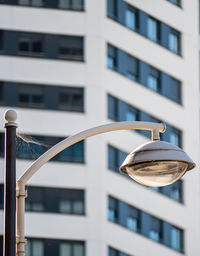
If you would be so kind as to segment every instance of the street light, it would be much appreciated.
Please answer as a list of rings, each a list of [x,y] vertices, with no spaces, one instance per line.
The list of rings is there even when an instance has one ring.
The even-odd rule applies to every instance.
[[[151,186],[156,186],[156,187],[169,185],[175,182],[179,179],[189,170],[195,167],[194,163],[184,151],[178,147],[169,143],[162,141],[154,141],[143,144],[131,152],[126,158],[120,168],[120,171],[129,175],[133,179],[138,182],[144,185]]]
[[[119,122],[103,125],[88,129],[69,137],[58,143],[51,148],[42,155],[21,175],[16,184],[17,190],[16,189],[17,205],[17,223],[16,227],[17,247],[17,256],[24,256],[24,246],[26,242],[24,235],[24,223],[25,201],[26,193],[25,186],[29,179],[48,161],[63,150],[76,143],[89,137],[108,132],[118,130],[128,130],[132,129],[149,130],[152,132],[152,142],[148,142],[134,150],[129,154],[120,168],[120,171],[127,174],[136,181],[145,185],[152,186],[164,186],[173,183],[179,179],[189,170],[195,167],[195,164],[183,150],[166,142],[161,142],[159,134],[165,131],[165,125],[161,123],[156,123],[133,121],[135,122]],[[7,122],[5,125],[6,131],[11,127],[16,129],[17,126],[15,122],[17,117],[15,110],[8,110],[5,114],[5,118]],[[15,159],[6,159],[6,161],[15,161]],[[7,254],[6,256],[14,256],[14,254]],[[8,174],[7,169],[4,171]],[[6,214],[5,216],[5,224],[6,222]],[[5,209],[8,208],[5,204]]]

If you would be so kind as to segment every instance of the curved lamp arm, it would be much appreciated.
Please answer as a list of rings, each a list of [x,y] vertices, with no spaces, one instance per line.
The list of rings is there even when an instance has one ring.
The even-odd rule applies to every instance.
[[[43,154],[21,175],[17,182],[17,185],[18,189],[25,186],[25,185],[28,181],[39,169],[42,166],[56,155],[65,149],[72,145],[89,137],[100,134],[112,131],[119,130],[126,130],[135,129],[144,130],[148,130],[152,131],[152,140],[158,140],[160,139],[159,134],[160,132],[164,132],[166,128],[164,124],[162,123],[156,123],[146,122],[134,121],[132,122],[119,122],[103,125],[88,129],[67,138],[58,143]]]
[[[28,181],[39,169],[43,165],[57,154],[63,150],[74,144],[87,138],[92,136],[104,133],[117,130],[126,130],[135,129],[148,130],[152,131],[152,140],[159,140],[159,133],[164,132],[166,128],[164,124],[160,123],[156,123],[144,122],[134,121],[136,122],[120,122],[112,123],[95,127],[90,129],[85,130],[81,132],[69,137],[58,143],[43,154],[24,172],[17,182],[17,216],[16,221],[17,219],[16,231],[17,247],[17,256],[25,256],[25,252],[24,248],[26,241],[24,234],[24,223],[25,203],[25,199],[26,195],[25,186]]]

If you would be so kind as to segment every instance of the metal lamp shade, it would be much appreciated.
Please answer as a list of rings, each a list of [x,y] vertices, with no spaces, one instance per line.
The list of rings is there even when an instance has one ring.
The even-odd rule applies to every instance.
[[[165,186],[173,183],[179,179],[189,170],[195,167],[195,164],[185,152],[180,148],[169,143],[162,141],[152,141],[154,142],[149,142],[142,145],[137,148],[128,155],[121,166],[120,171],[128,175],[136,181],[144,185],[151,186]]]

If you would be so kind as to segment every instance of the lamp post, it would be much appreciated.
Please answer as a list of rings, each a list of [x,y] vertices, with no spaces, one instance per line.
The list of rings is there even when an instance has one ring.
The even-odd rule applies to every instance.
[[[25,185],[34,174],[48,161],[63,150],[74,144],[87,138],[93,136],[100,134],[117,130],[129,130],[131,129],[148,130],[152,131],[152,141],[145,144],[139,147],[129,154],[120,168],[120,171],[125,173],[138,182],[149,186],[163,186],[171,184],[179,179],[189,170],[195,167],[195,164],[183,150],[169,143],[160,141],[160,132],[165,132],[165,125],[161,123],[156,123],[133,121],[135,122],[117,122],[99,126],[85,130],[67,138],[55,145],[38,158],[21,176],[16,182],[17,212],[16,239],[17,245],[16,250],[18,256],[25,256],[24,247],[26,241],[24,235],[24,223],[25,201],[26,194]],[[9,117],[13,111],[13,116],[16,116],[15,111],[10,110],[5,113],[5,119],[9,122],[16,121]],[[13,255],[4,255],[7,256],[15,256]]]

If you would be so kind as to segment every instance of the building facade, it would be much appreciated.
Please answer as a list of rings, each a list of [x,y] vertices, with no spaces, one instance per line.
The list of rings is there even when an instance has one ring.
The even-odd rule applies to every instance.
[[[26,253],[30,256],[49,256],[53,255],[66,256],[144,256],[149,255],[176,256],[181,255],[198,256],[200,251],[200,199],[200,175],[198,171],[199,151],[199,76],[198,43],[198,1],[182,0],[100,0],[0,0],[0,114],[1,118],[0,139],[0,165],[3,170],[3,153],[4,149],[3,114],[7,108],[14,108],[18,113],[17,166],[17,178],[21,175],[31,162],[57,142],[84,129],[115,121],[136,121],[165,122],[167,130],[160,138],[183,148],[197,164],[196,169],[174,184],[166,187],[158,188],[151,188],[140,185],[119,173],[118,169],[125,156],[136,147],[150,139],[150,134],[145,131],[119,131],[96,136],[73,146],[57,155],[45,165],[31,179],[27,186],[25,233],[27,238]],[[0,228],[3,224],[3,171],[0,174]],[[1,240],[4,229],[0,229]]]

